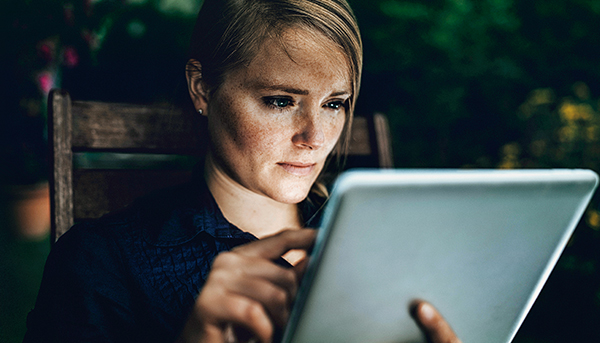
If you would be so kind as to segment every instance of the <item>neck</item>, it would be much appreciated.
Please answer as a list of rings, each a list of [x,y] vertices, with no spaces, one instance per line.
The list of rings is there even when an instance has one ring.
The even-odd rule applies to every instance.
[[[297,229],[301,227],[297,205],[278,202],[264,195],[252,191],[244,187],[227,175],[208,154],[205,165],[205,176],[208,187],[224,216],[228,221],[244,231],[252,234],[259,238],[275,234],[285,229]]]

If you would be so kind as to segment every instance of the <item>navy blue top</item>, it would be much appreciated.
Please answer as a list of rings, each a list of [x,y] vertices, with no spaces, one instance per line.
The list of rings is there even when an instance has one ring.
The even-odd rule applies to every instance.
[[[28,316],[26,342],[172,342],[176,340],[210,271],[212,261],[218,253],[257,239],[254,235],[243,232],[225,219],[203,181],[159,192],[136,202],[125,210],[93,221],[76,225],[63,235],[53,247],[47,260],[41,287],[35,307]]]

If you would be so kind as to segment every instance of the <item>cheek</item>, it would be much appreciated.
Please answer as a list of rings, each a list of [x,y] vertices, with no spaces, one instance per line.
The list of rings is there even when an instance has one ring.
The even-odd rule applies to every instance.
[[[344,126],[346,120],[345,115],[340,115],[331,119],[324,127],[324,131],[325,137],[327,141],[328,147],[328,153],[333,149],[340,138],[343,130]]]
[[[217,124],[214,132],[213,141],[216,141],[217,149],[230,154],[236,152],[239,158],[262,155],[275,150],[282,137],[282,124],[272,120],[261,120],[260,115],[260,109],[252,108],[248,106],[236,106],[236,103],[225,101],[221,103],[232,104],[227,106],[221,106],[218,110],[219,116]]]
[[[235,130],[236,134],[235,142],[240,151],[244,151],[249,154],[258,155],[265,155],[274,151],[281,146],[282,132],[274,123],[259,122],[245,119]]]

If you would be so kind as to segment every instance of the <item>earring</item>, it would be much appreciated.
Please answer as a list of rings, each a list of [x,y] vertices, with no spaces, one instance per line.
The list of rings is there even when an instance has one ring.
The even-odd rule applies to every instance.
[[[198,109],[198,112],[201,116],[203,114],[203,110],[202,109]]]

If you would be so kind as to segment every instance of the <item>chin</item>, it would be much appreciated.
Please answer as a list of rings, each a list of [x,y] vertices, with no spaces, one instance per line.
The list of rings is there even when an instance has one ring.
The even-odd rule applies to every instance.
[[[307,186],[305,185],[293,187],[283,187],[277,191],[267,195],[276,201],[283,203],[292,204],[297,204],[301,202],[306,199],[310,191],[312,184]]]

